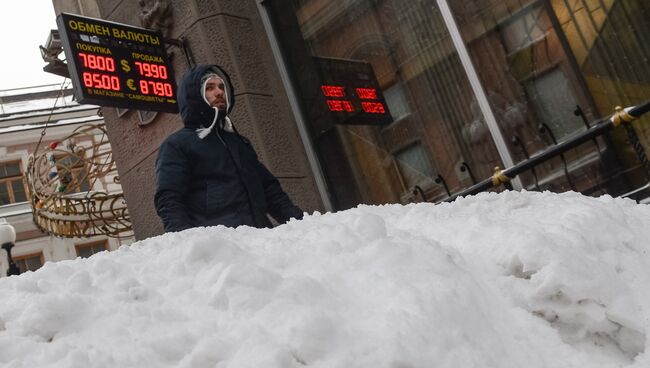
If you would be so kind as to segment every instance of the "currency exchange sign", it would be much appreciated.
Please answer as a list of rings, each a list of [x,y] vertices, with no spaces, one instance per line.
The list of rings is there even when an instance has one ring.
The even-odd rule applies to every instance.
[[[57,18],[57,24],[65,52],[67,64],[74,89],[74,93],[79,103],[143,110],[169,112],[174,113],[178,112],[175,80],[173,71],[160,32],[88,17],[62,13]]]
[[[392,123],[393,119],[389,110],[380,85],[376,77],[371,64],[365,61],[318,57],[314,57],[320,76],[321,83],[320,88],[324,98],[325,106],[337,124],[348,125],[367,125],[382,126]]]

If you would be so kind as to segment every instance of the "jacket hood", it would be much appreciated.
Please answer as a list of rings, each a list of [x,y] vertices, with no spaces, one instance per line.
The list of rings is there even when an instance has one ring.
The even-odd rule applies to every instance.
[[[218,121],[223,120],[231,112],[235,102],[234,93],[234,89],[230,79],[226,72],[217,65],[199,65],[189,69],[183,76],[178,91],[178,102],[181,118],[186,127],[196,129],[202,127],[208,127],[214,120],[216,109],[207,104],[203,97],[201,92],[202,86],[202,78],[207,74],[215,74],[224,81],[228,102],[228,106],[226,111],[219,111]]]

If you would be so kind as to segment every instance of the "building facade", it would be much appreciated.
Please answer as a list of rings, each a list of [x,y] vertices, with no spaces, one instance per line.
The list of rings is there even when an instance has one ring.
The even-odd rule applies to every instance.
[[[116,249],[123,244],[129,244],[132,240],[114,238],[105,236],[63,237],[52,236],[38,227],[35,222],[38,217],[33,212],[30,190],[25,174],[36,151],[52,151],[55,159],[61,160],[52,163],[52,170],[60,169],[64,159],[58,151],[50,150],[54,142],[60,142],[74,132],[87,126],[103,125],[103,119],[98,114],[99,106],[80,105],[73,100],[71,89],[56,85],[48,85],[28,88],[0,91],[0,218],[4,218],[16,230],[16,243],[11,252],[14,260],[21,272],[39,269],[46,261],[57,261],[89,256],[100,251]],[[95,181],[84,179],[76,191],[88,193],[96,190],[121,191],[121,187],[108,177]],[[3,250],[0,259],[0,277],[5,276],[8,268],[7,255]],[[77,137],[76,143],[92,145],[98,141],[91,135]],[[83,165],[71,164],[71,174],[79,178],[84,169]]]
[[[264,161],[291,195],[306,211],[341,210],[360,204],[403,203],[413,201],[439,201],[493,174],[495,167],[508,167],[588,128],[591,123],[614,112],[614,107],[636,105],[649,98],[650,70],[646,41],[650,34],[650,3],[644,0],[425,0],[411,1],[381,0],[290,0],[68,1],[54,0],[55,10],[159,29],[169,38],[186,40],[187,51],[169,45],[178,79],[191,63],[217,63],[232,74],[238,98],[232,119],[252,141]],[[573,190],[587,194],[634,195],[636,200],[645,197],[649,177],[648,164],[643,154],[650,144],[650,126],[645,117],[630,127],[620,127],[526,172],[513,183],[517,189],[564,191]],[[182,125],[177,115],[122,111],[106,108],[105,117],[138,239],[162,233],[162,228],[153,208],[153,167],[159,142]]]

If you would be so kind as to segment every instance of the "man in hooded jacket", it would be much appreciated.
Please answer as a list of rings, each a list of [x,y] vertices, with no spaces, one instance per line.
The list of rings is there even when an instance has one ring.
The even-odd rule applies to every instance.
[[[302,219],[303,212],[291,202],[278,181],[259,160],[250,142],[238,133],[228,116],[234,105],[234,90],[227,73],[215,65],[200,65],[191,69],[183,77],[177,94],[181,117],[185,127],[171,135],[161,144],[156,162],[156,191],[154,200],[157,212],[162,220],[166,232],[179,231],[193,227],[223,225],[230,227],[245,225],[261,228],[273,226],[266,215],[268,214],[281,224],[292,218]]]

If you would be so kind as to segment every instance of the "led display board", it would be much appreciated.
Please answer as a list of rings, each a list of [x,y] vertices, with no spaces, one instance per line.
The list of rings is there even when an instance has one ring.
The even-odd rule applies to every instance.
[[[321,83],[320,87],[325,103],[325,107],[332,115],[337,124],[362,125],[385,125],[391,123],[393,119],[387,106],[382,92],[371,65],[362,61],[314,57],[315,61],[319,70]]]
[[[62,13],[57,18],[57,24],[63,45],[70,76],[73,82],[74,92],[78,102],[96,105],[178,113],[174,74],[164,46],[163,39],[159,32],[103,20]]]

